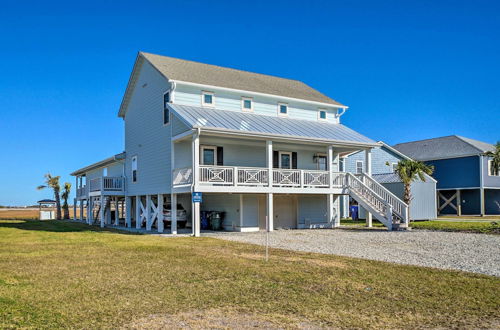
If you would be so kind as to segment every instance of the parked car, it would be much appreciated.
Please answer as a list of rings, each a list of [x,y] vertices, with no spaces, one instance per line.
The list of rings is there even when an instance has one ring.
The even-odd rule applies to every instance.
[[[177,206],[177,224],[178,228],[183,228],[186,226],[187,220],[187,212],[183,207],[182,205],[178,203]],[[163,220],[165,225],[170,225],[171,223],[171,204],[169,203],[163,206]]]

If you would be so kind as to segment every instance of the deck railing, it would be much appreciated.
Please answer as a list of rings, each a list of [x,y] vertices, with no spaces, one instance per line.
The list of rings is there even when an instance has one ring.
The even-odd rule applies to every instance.
[[[100,177],[91,179],[89,185],[89,191],[92,192],[104,191],[113,192],[117,192],[124,191],[124,177],[105,177]]]
[[[87,186],[85,185],[79,188],[77,188],[77,197],[87,196],[85,195],[89,194],[87,192]]]
[[[255,167],[219,166],[207,166],[203,165],[199,167],[199,183],[205,185],[214,185],[218,186],[222,185],[233,186],[268,186],[269,182],[269,169],[265,168]],[[330,171],[290,169],[272,169],[272,187],[330,188]],[[343,186],[345,179],[345,173],[334,172],[332,184],[336,188]],[[178,175],[175,175],[187,169],[178,169],[174,171],[174,185],[179,185],[180,180],[177,180]],[[190,179],[189,183],[193,182]]]

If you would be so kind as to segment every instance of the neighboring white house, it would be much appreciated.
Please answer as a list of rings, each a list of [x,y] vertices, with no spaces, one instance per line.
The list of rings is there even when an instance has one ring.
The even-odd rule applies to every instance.
[[[158,231],[163,232],[163,204],[171,205],[172,222],[171,233],[177,233],[177,209],[178,204],[188,211],[194,235],[200,235],[200,211],[225,211],[224,230],[255,231],[260,229],[334,227],[340,224],[339,197],[348,193],[390,229],[407,225],[407,205],[371,177],[371,150],[379,144],[341,124],[340,119],[347,107],[298,81],[139,52],[118,114],[125,122],[125,153],[76,171],[80,216],[83,220],[83,207],[87,208],[89,224],[97,217],[102,226],[111,222],[111,206],[123,216],[125,225],[150,230],[157,224]],[[362,150],[366,164],[360,177],[339,170],[339,155]],[[191,203],[192,192],[202,193],[202,203]],[[124,173],[114,172],[120,167]],[[121,216],[116,216],[116,224]]]

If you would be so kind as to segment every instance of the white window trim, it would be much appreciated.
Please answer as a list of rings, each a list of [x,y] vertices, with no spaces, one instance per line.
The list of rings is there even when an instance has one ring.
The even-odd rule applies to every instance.
[[[215,107],[215,93],[213,92],[206,91],[202,91],[201,98],[201,105],[204,107]],[[205,103],[205,95],[211,95],[212,97],[212,103]]]
[[[356,161],[355,174],[362,174],[364,169],[364,162],[362,161],[358,160]],[[361,164],[361,173],[358,173],[358,164]]]
[[[108,175],[108,167],[104,167],[103,170],[102,175],[103,177],[107,177]]]
[[[489,159],[487,162],[488,176],[496,176],[494,177],[498,176],[496,175],[493,174],[492,165],[493,160]],[[500,176],[499,174],[498,177],[499,176]]]
[[[131,159],[131,181],[132,183],[136,183],[138,182],[137,178],[138,168],[138,159],[137,155],[133,155]],[[134,181],[133,173],[134,171],[134,158],[135,160],[135,166],[136,176],[136,180]]]
[[[203,145],[204,146],[200,146],[200,161],[201,165],[204,165],[217,166],[218,161],[217,156],[217,146],[213,146]],[[214,164],[205,164],[204,162],[204,158],[203,156],[204,150],[213,150],[214,152]]]
[[[165,105],[164,98],[167,93],[169,93],[170,102],[168,103],[172,103],[172,95],[171,90],[169,90],[163,93],[162,104],[163,102],[162,111],[162,116],[163,126],[168,126],[170,123],[172,118],[171,116],[171,112],[169,108],[169,118],[168,123],[165,123]]]
[[[391,168],[394,173],[396,172],[396,168],[398,164],[399,163],[392,162],[391,164]]]
[[[290,167],[284,169],[291,169],[293,168],[292,161],[292,152],[284,151],[279,151],[279,161],[278,165],[281,170],[282,168],[282,164],[281,160],[282,160],[281,156],[284,154],[285,154],[289,155],[290,159]]]
[[[318,109],[318,120],[321,121],[328,121],[328,113],[327,109],[323,109],[322,108]],[[325,112],[325,118],[321,118],[321,112]]]
[[[282,116],[284,117],[288,116],[289,112],[289,105],[287,103],[279,102],[277,106],[277,110],[278,116]],[[280,107],[283,105],[287,107],[287,111],[286,114],[284,114],[280,112]]]
[[[247,112],[253,112],[254,110],[254,103],[253,98],[247,97],[242,97],[241,100],[241,107],[242,111]],[[250,101],[251,103],[251,107],[250,109],[246,109],[244,106],[244,102],[246,101]]]

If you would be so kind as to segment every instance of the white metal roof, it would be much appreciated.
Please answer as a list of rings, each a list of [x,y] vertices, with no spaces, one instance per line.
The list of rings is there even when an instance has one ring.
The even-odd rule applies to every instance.
[[[379,146],[376,142],[349,128],[341,124],[337,124],[325,122],[287,118],[224,110],[213,108],[207,108],[174,104],[169,104],[170,109],[175,113],[190,127],[205,130],[239,133],[247,135],[257,135],[295,139],[310,140],[321,142],[341,143],[353,145],[365,145],[370,147]]]

